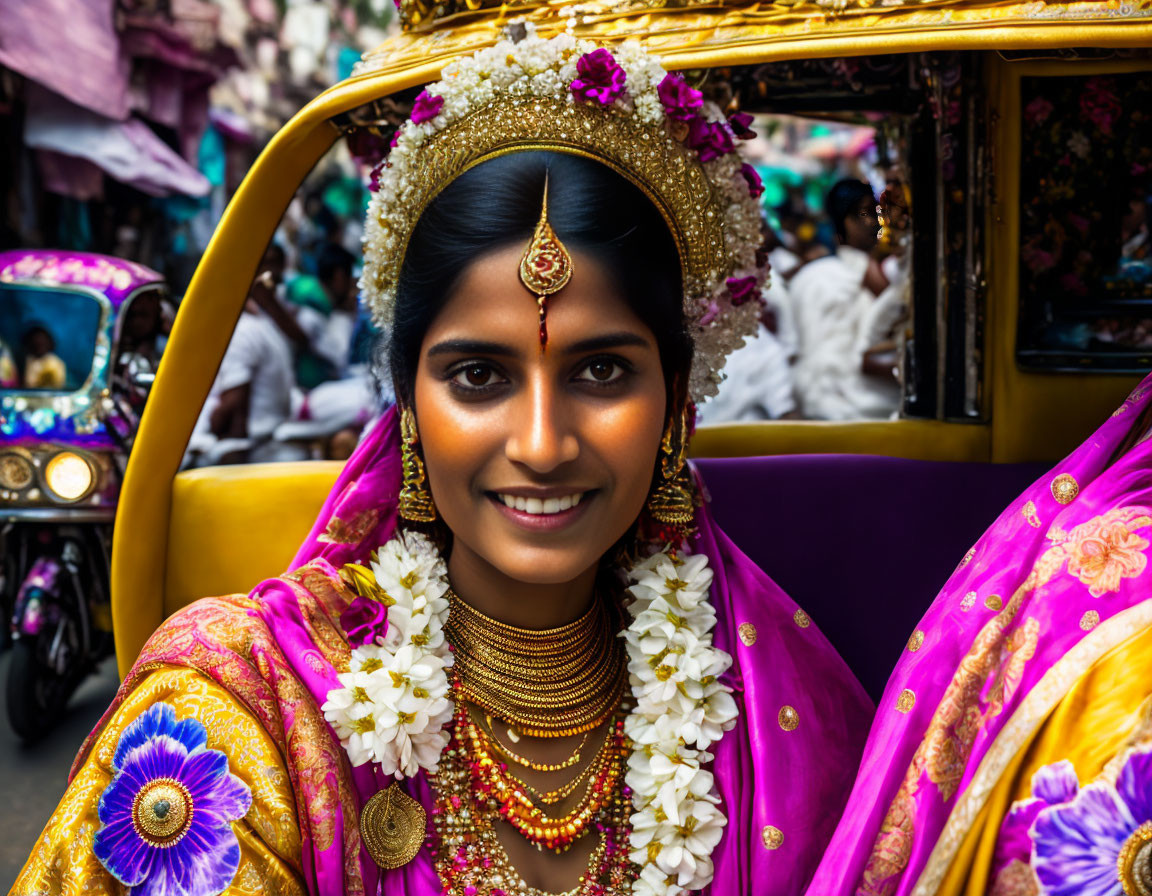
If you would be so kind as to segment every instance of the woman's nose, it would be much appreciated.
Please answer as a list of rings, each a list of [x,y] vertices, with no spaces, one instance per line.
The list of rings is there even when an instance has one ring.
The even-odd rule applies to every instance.
[[[538,473],[547,473],[576,459],[579,453],[579,440],[572,426],[572,415],[565,413],[563,397],[557,387],[549,381],[533,381],[523,392],[523,400],[513,409],[511,431],[506,444],[506,454],[509,460],[526,466]]]

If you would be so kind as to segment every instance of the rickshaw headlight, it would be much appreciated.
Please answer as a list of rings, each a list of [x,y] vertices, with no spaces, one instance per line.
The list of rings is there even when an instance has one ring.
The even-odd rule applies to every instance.
[[[94,471],[88,462],[81,456],[72,452],[65,451],[57,454],[50,459],[45,468],[44,476],[47,486],[59,498],[69,501],[75,501],[84,497],[92,488],[94,481]]]
[[[0,487],[12,491],[22,491],[29,487],[34,482],[34,473],[32,465],[27,458],[15,453],[6,453],[0,456]]]

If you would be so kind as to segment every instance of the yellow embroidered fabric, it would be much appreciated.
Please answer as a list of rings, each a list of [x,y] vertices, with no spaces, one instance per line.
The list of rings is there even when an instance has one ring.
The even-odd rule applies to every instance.
[[[244,818],[233,825],[241,848],[240,866],[225,896],[306,896],[301,869],[301,846],[293,791],[281,754],[258,722],[229,692],[195,670],[165,666],[147,675],[117,709],[99,736],[86,762],[78,771],[34,847],[28,861],[11,890],[10,896],[68,896],[92,893],[124,893],[128,889],[113,879],[94,856],[92,846],[100,824],[97,812],[99,797],[112,779],[111,761],[122,732],[137,716],[161,700],[174,706],[178,718],[196,717],[207,729],[207,746],[227,754],[230,772],[243,780],[252,791],[252,807]]]
[[[1088,782],[1101,773],[1112,758],[1133,745],[1135,739],[1152,739],[1147,703],[1152,692],[1152,680],[1143,675],[1132,674],[1132,670],[1152,668],[1152,628],[1146,628],[1105,655],[1088,669],[1009,764],[988,797],[987,802],[957,852],[937,892],[938,896],[982,896],[994,892],[1004,892],[1005,881],[1001,881],[1001,891],[993,891],[992,869],[993,855],[1000,823],[1014,802],[1031,796],[1031,777],[1040,767],[1066,759],[1072,763],[1081,782]],[[1020,893],[1032,892],[1026,887]]]

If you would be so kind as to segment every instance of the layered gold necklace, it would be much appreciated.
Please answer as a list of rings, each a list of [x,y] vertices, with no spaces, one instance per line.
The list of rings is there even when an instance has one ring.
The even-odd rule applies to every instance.
[[[461,696],[485,712],[504,721],[513,734],[552,739],[580,734],[600,727],[619,706],[625,683],[625,649],[617,634],[620,627],[619,610],[597,594],[586,614],[564,626],[540,630],[518,629],[487,616],[449,591],[450,611],[445,633],[455,653],[454,672]]]

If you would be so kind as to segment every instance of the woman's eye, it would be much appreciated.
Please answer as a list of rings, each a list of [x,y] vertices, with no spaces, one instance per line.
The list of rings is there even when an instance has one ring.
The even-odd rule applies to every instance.
[[[458,369],[452,377],[452,381],[461,386],[473,388],[480,388],[492,385],[499,381],[495,371],[489,366],[482,364],[470,364]]]
[[[620,364],[610,359],[596,359],[587,364],[582,371],[578,379],[603,384],[613,382],[621,377],[624,371]]]

